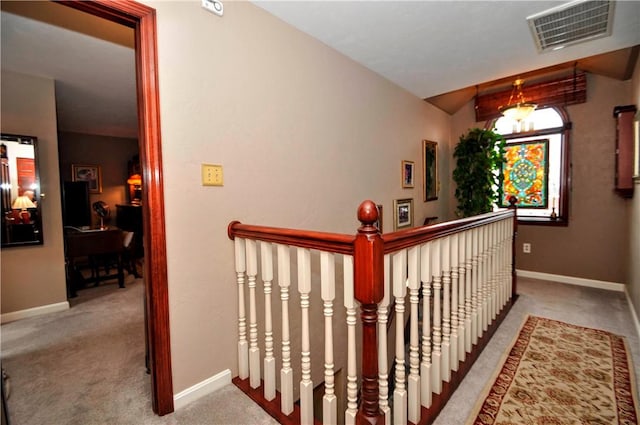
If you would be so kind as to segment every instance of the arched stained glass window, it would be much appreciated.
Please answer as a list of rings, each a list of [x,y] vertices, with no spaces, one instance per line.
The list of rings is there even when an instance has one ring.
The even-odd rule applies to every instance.
[[[517,200],[519,222],[530,223],[566,225],[568,221],[569,189],[569,130],[571,126],[565,111],[558,108],[536,109],[526,120],[516,122],[503,117],[498,119],[493,123],[494,130],[505,137],[507,144],[505,151],[506,161],[501,171],[503,179],[500,191],[499,207],[509,206],[508,197],[515,196]]]

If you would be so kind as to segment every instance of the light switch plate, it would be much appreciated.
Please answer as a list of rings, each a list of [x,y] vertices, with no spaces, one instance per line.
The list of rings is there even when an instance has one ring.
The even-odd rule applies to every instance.
[[[223,186],[223,169],[222,165],[208,164],[202,164],[202,186]]]
[[[217,0],[202,0],[202,7],[219,16],[223,16],[224,10],[223,4],[221,1]]]

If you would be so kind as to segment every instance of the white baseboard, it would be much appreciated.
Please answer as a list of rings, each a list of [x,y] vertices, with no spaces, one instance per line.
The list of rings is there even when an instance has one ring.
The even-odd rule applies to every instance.
[[[640,321],[638,317],[637,313],[635,309],[629,293],[626,287],[625,286],[625,290],[624,290],[629,306],[633,320],[636,330],[637,333],[640,339]]]
[[[612,282],[582,278],[538,272],[516,269],[517,276],[546,280],[575,285],[609,290],[622,292],[625,291],[625,285],[621,283]]]
[[[8,323],[14,321],[28,318],[50,313],[58,312],[68,310],[70,306],[68,301],[52,304],[22,310],[1,314],[0,319],[0,323]]]
[[[182,391],[174,396],[174,409],[177,410],[196,400],[221,388],[231,383],[231,371],[227,369],[193,386]]]

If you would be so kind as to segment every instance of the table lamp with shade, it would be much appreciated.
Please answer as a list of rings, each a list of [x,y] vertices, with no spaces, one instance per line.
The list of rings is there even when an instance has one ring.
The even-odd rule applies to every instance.
[[[36,208],[36,206],[28,195],[23,194],[23,195],[17,197],[15,201],[13,202],[12,207],[13,210],[19,210],[16,215],[23,223],[28,224],[31,220],[31,216],[28,210],[30,208]]]
[[[141,197],[142,193],[142,176],[139,174],[132,174],[127,181],[129,188],[130,202],[134,205],[140,205],[142,200]]]

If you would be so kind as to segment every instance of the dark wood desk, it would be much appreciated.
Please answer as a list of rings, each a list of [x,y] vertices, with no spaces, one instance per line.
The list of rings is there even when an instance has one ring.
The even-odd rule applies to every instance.
[[[83,230],[65,228],[65,255],[67,266],[67,294],[69,298],[75,297],[77,288],[81,286],[80,275],[76,263],[79,258],[89,258],[91,262],[96,260],[98,256],[113,256],[117,262],[117,275],[113,276],[106,276],[102,278],[118,277],[118,281],[119,287],[124,288],[124,278],[122,260],[122,254],[124,249],[123,242],[123,234],[121,229],[115,228],[108,228],[104,230],[94,229],[82,231]],[[92,277],[98,283],[101,281],[99,269],[94,277],[92,272]]]

